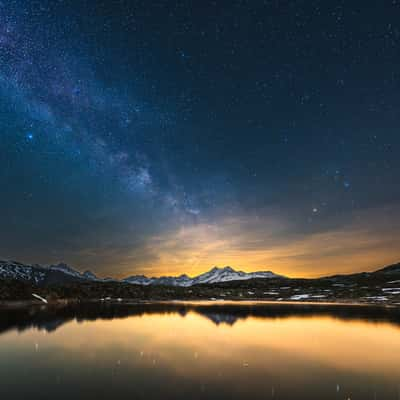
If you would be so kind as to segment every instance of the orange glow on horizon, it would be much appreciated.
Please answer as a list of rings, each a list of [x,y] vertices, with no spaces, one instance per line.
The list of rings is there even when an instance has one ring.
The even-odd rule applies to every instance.
[[[230,266],[235,269],[249,272],[269,270],[284,276],[312,278],[336,274],[344,274],[374,270],[400,261],[400,235],[385,235],[361,229],[356,229],[315,234],[305,237],[277,241],[270,237],[261,239],[249,235],[247,231],[237,232],[224,228],[207,225],[198,225],[193,227],[183,229],[164,237],[158,237],[148,244],[156,256],[157,262],[141,263],[130,270],[128,265],[125,272],[121,273],[120,277],[141,273],[147,276],[175,276],[183,274],[195,276],[205,272],[215,266],[221,267]]]
[[[124,252],[116,251],[113,246],[100,250],[89,248],[83,250],[76,254],[74,259],[67,261],[83,270],[93,268],[96,274],[105,277],[125,278],[129,276],[142,274],[150,277],[187,275],[192,277],[208,271],[215,266],[222,267],[227,266],[246,272],[269,271],[290,277],[311,278],[337,274],[347,274],[366,271],[372,271],[400,261],[400,226],[391,224],[390,216],[400,212],[400,208],[395,208],[367,210],[356,215],[346,224],[327,226],[304,232],[295,223],[275,209],[265,210],[263,216],[248,215],[223,217],[216,217],[214,221],[202,221],[200,217],[196,220],[184,221],[171,228],[147,238],[138,246]]]

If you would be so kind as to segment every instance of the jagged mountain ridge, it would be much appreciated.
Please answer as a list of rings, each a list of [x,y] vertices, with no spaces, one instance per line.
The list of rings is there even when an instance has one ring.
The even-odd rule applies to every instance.
[[[48,266],[44,266],[37,264],[31,265],[22,263],[15,261],[0,261],[0,278],[30,282],[39,285],[53,283],[64,283],[79,280],[87,280],[88,278],[85,271],[83,274],[63,263]],[[93,276],[92,280],[96,280],[98,279],[95,275],[91,273]]]
[[[171,276],[157,277],[149,278],[143,275],[136,275],[120,280],[109,278],[100,278],[90,271],[80,272],[63,263],[48,266],[44,266],[37,264],[31,265],[13,261],[0,261],[0,279],[16,280],[33,283],[37,285],[56,284],[61,284],[71,282],[81,281],[126,283],[144,286],[157,285],[187,287],[202,284],[214,284],[227,282],[240,281],[259,278],[260,279],[285,278],[270,271],[264,271],[247,273],[242,271],[237,271],[230,267],[219,268],[215,267],[208,271],[192,278],[184,274],[176,277]],[[343,275],[321,278],[331,280],[344,279],[359,275],[400,275],[400,263],[385,267],[374,272],[366,272],[357,274]]]
[[[147,286],[152,285],[178,286],[187,287],[198,284],[208,283],[208,284],[239,280],[244,280],[256,278],[283,278],[283,276],[277,275],[270,271],[246,273],[242,271],[236,271],[230,267],[219,268],[215,267],[209,271],[192,278],[184,274],[177,277],[169,277],[149,278],[143,275],[131,276],[120,281],[109,278],[100,278],[90,271],[80,272],[63,263],[47,266],[37,265],[39,264],[29,265],[14,261],[0,261],[0,278],[14,279],[23,281],[27,281],[35,284],[62,283],[73,281],[111,281],[127,283]]]
[[[209,284],[240,280],[245,280],[257,278],[269,279],[274,278],[284,278],[284,276],[278,275],[270,271],[264,271],[247,273],[242,271],[237,271],[227,265],[226,267],[222,268],[214,267],[209,271],[191,278],[184,274],[177,277],[148,278],[142,275],[129,277],[122,280],[125,282],[144,285],[158,285],[181,286],[186,287],[201,284]]]

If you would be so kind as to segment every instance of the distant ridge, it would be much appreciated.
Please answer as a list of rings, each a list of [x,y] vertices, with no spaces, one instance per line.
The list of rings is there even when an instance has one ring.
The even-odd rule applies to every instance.
[[[223,268],[214,267],[209,271],[192,278],[184,274],[176,277],[167,277],[149,278],[143,275],[139,275],[131,276],[121,280],[109,278],[100,278],[90,271],[86,271],[82,273],[63,263],[48,266],[24,264],[16,261],[0,261],[0,278],[12,279],[31,282],[36,284],[63,283],[74,281],[90,281],[105,282],[110,281],[148,286],[153,285],[178,286],[187,287],[198,284],[209,284],[239,280],[245,280],[257,278],[271,279],[272,278],[286,278],[270,271],[250,272],[237,271],[228,266]]]
[[[378,270],[377,273],[394,274],[400,273],[400,263],[395,263],[397,264],[393,264]]]
[[[0,261],[0,278],[7,279],[11,279],[33,283],[37,285],[54,284],[60,284],[77,281],[112,281],[112,279],[108,278],[103,279],[98,277],[90,271],[86,271],[82,273],[63,263],[53,265],[45,266],[37,264],[25,264],[15,261]]]
[[[63,263],[53,265],[45,266],[37,264],[31,265],[22,263],[15,261],[0,261],[0,279],[6,279],[23,281],[33,283],[37,285],[60,284],[79,281],[96,282],[110,282],[130,284],[145,286],[156,285],[188,287],[201,284],[214,284],[235,281],[241,281],[253,279],[291,279],[284,276],[276,274],[270,271],[262,271],[246,273],[242,271],[238,271],[228,266],[222,268],[214,267],[210,270],[195,277],[190,277],[185,274],[176,277],[172,276],[153,277],[149,278],[143,275],[134,275],[121,280],[110,278],[100,278],[90,271],[86,271],[82,273]],[[323,277],[318,279],[335,279],[340,277],[347,278],[363,275],[368,276],[384,276],[400,274],[400,262],[377,270],[373,272],[363,272],[352,274]]]
[[[237,271],[227,265],[226,267],[222,268],[215,267],[207,272],[191,278],[184,274],[177,277],[167,277],[151,278],[141,275],[132,276],[124,279],[124,282],[143,285],[158,285],[181,286],[186,287],[195,285],[208,283],[209,284],[240,280],[245,280],[257,278],[269,279],[274,278],[285,278],[284,276],[276,274],[270,271],[263,271],[246,273],[242,271]]]

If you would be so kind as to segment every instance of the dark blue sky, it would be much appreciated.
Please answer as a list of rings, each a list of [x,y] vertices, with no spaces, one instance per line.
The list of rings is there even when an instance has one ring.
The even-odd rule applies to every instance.
[[[268,269],[291,275],[311,275],[367,269],[400,260],[400,1],[315,1],[1,1],[0,6],[0,218],[0,258],[47,263],[62,261],[106,275],[198,273],[218,263],[247,270]]]

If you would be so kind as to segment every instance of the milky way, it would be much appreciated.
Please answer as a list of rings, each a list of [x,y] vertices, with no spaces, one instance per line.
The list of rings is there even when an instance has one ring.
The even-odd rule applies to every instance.
[[[280,273],[314,275],[367,268],[399,258],[400,157],[400,112],[400,52],[400,5],[394,2],[363,9],[340,2],[281,3],[267,2],[207,2],[201,7],[194,2],[117,2],[3,1],[0,5],[0,71],[1,231],[0,257],[45,263],[64,261],[108,275],[122,275],[136,272],[161,273],[199,272],[221,262],[247,270],[268,268]]]

